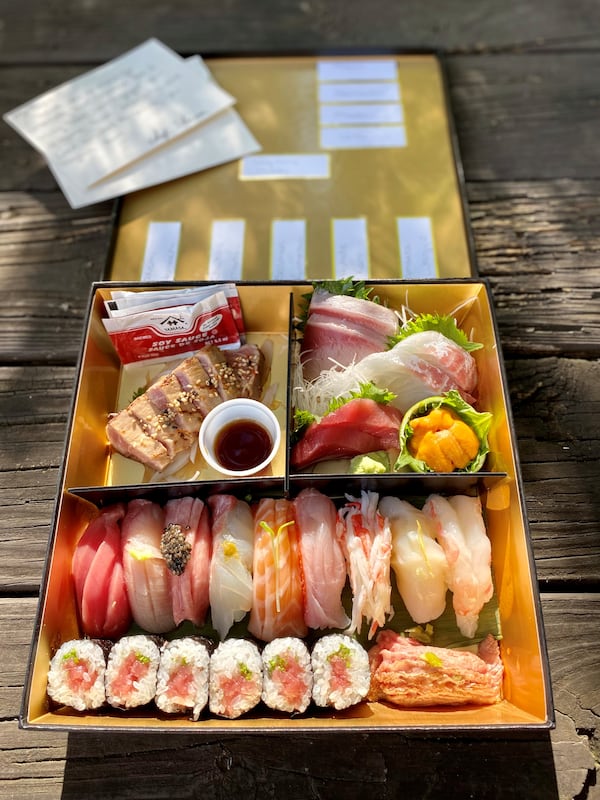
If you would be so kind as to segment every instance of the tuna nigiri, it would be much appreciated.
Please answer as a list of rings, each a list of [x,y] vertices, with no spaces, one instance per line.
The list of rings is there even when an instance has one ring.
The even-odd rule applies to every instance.
[[[121,535],[119,523],[125,514],[125,504],[119,503],[103,509],[88,525],[75,548],[72,563],[72,571],[77,605],[83,633],[91,637],[117,637],[125,633],[131,623],[131,613],[125,583],[121,553]]]
[[[438,495],[431,495],[426,501],[423,510],[433,521],[436,538],[444,550],[448,564],[448,584],[453,594],[453,606],[456,616],[457,625],[465,637],[474,638],[477,629],[479,614],[485,603],[492,599],[493,587],[491,572],[491,545],[485,529],[479,498],[459,495],[446,499]]]
[[[444,551],[435,539],[430,518],[406,501],[391,496],[380,499],[379,510],[389,521],[392,535],[392,553],[391,562],[399,592],[410,616],[417,623],[422,624],[438,618],[445,611],[447,587],[446,578],[448,567]]]
[[[178,625],[184,620],[189,620],[199,627],[203,624],[209,604],[209,573],[212,544],[208,510],[200,499],[187,497],[170,500],[165,506],[165,526],[161,541],[161,549],[171,573],[170,580],[174,625]]]
[[[372,638],[378,627],[385,625],[386,617],[393,614],[391,599],[390,564],[392,547],[390,523],[377,511],[378,497],[377,493],[362,491],[360,499],[349,497],[349,502],[339,510],[336,534],[340,540],[346,558],[353,598],[351,623],[347,633],[360,632],[363,618],[369,623],[368,637]]]
[[[304,619],[309,628],[345,628],[349,622],[341,601],[341,596],[346,580],[346,565],[342,549],[335,535],[337,512],[332,501],[316,489],[308,488],[301,491],[294,502],[296,523],[299,535],[305,590]]]
[[[223,641],[234,622],[242,619],[252,606],[252,574],[254,527],[252,513],[248,504],[230,495],[218,494],[208,498],[208,503],[212,513],[212,534],[213,548],[211,561],[209,590],[212,624]]]
[[[129,502],[121,527],[124,574],[130,603],[134,620],[142,628],[151,633],[159,633],[171,630],[176,627],[173,615],[170,587],[170,573],[161,551],[161,539],[164,529],[164,512],[159,504],[143,499],[136,499]]]
[[[301,559],[296,526],[293,516],[293,503],[285,499],[274,499],[266,498],[259,501],[253,510],[254,524],[253,591],[252,607],[248,627],[250,633],[260,639],[270,641],[277,637],[288,636],[304,637],[308,631],[303,614],[303,583]]]

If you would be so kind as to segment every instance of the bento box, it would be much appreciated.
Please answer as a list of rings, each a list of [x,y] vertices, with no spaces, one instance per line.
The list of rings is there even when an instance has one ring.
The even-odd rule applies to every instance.
[[[451,352],[474,371],[477,385],[433,383],[447,370],[413,353],[416,339],[380,333],[382,343],[347,363],[325,328],[324,365],[313,367],[320,380],[330,364],[334,372],[327,409],[311,393],[318,381],[302,379],[317,349],[309,323],[318,291],[333,297],[348,295],[328,284],[275,282],[235,284],[246,346],[260,352],[260,386],[247,391],[274,412],[282,433],[270,462],[253,474],[236,477],[208,465],[197,443],[205,412],[177,406],[176,443],[155,432],[134,403],[154,398],[151,389],[174,382],[189,358],[198,358],[197,340],[186,339],[178,352],[150,350],[151,357],[129,362],[110,331],[108,304],[121,293],[203,291],[207,284],[95,283],[92,290],[20,719],[22,727],[70,730],[118,730],[199,732],[438,731],[543,729],[553,726],[551,688],[541,612],[502,358],[489,287],[484,280],[455,279],[438,281],[382,281],[361,283],[361,299],[393,313],[400,328],[427,333],[422,342],[437,340],[437,318],[461,333]],[[200,643],[205,697],[192,708],[158,701],[159,672],[171,644]],[[465,611],[460,602],[470,602],[446,537],[465,506],[486,547],[477,608]],[[449,418],[454,436],[471,425],[476,444],[464,463],[443,467],[410,450],[433,409]],[[108,670],[118,648],[133,637],[150,650],[134,657],[155,671],[150,695],[136,703],[110,698]],[[79,709],[56,690],[51,665],[92,681],[78,643],[101,639],[102,659],[111,651],[99,701]],[[245,577],[249,601],[234,608],[217,581],[216,555],[242,552],[236,526],[244,527],[250,550]],[[296,647],[299,674],[275,676],[304,681],[304,700],[288,708],[272,701],[266,678],[282,667],[281,646]],[[244,687],[231,689],[235,701],[253,685],[254,699],[235,713],[213,701],[213,683],[232,665],[219,653],[229,643]],[[327,543],[315,546],[322,562],[332,542],[344,569],[326,564],[320,590],[310,554],[304,550],[305,520],[313,514],[321,531],[332,514]],[[427,591],[406,586],[405,563],[421,558],[411,575],[433,574],[435,558],[443,558],[436,582],[438,611],[425,610]],[[398,348],[410,369],[384,398],[375,393],[401,367],[384,362],[377,375],[367,369],[380,353]],[[203,521],[205,555],[185,536],[191,524],[166,524],[167,510],[184,507]],[[142,556],[138,538],[159,527],[160,552]],[[330,616],[306,610],[319,590],[329,596]],[[207,600],[198,614],[190,613],[186,592],[196,595],[201,584]],[[333,680],[355,699],[336,702],[322,687]],[[407,540],[400,519],[410,508],[412,553],[403,561]],[[494,689],[472,694],[465,687],[493,674]],[[214,357],[227,369],[239,349],[215,349]],[[423,384],[437,386],[432,403],[415,400]],[[385,405],[385,420],[365,445],[360,443]],[[410,642],[409,667],[395,652]],[[102,550],[107,568],[93,567],[93,556]],[[112,595],[118,569],[125,593]],[[134,510],[142,509],[143,520],[132,534]],[[110,596],[106,617],[93,610]],[[139,434],[133,449],[129,426],[135,424]],[[351,336],[347,318],[342,325],[344,342]],[[253,650],[242,665],[240,653],[247,646]],[[377,609],[369,605],[368,592],[378,597]],[[132,573],[145,583],[132,587]],[[137,690],[144,681],[130,676]],[[94,585],[85,582],[94,568]],[[351,403],[360,418],[348,414]]]

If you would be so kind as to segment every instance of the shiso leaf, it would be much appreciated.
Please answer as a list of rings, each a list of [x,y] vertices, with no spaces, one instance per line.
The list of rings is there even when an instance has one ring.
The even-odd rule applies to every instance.
[[[448,315],[430,314],[421,314],[405,323],[400,329],[397,334],[388,340],[389,349],[399,342],[407,338],[411,335],[415,333],[427,331],[437,331],[453,341],[464,349],[469,352],[482,348],[483,344],[470,341],[464,332],[458,327],[454,318]]]
[[[413,418],[424,416],[435,408],[445,406],[452,410],[455,414],[473,430],[480,442],[479,451],[473,460],[462,470],[456,471],[472,473],[479,471],[483,466],[489,449],[488,436],[493,416],[490,412],[479,412],[466,402],[457,391],[453,389],[443,395],[427,398],[413,405],[406,413],[401,424],[399,433],[400,453],[394,467],[394,471],[401,471],[406,467],[413,471],[421,473],[428,473],[433,472],[425,462],[413,457],[408,450],[408,443],[413,433],[410,423]]]
[[[335,398],[330,401],[328,408],[327,413],[333,412],[354,399],[370,399],[382,404],[387,404],[396,398],[396,395],[386,389],[380,388],[371,382],[359,383],[359,389],[356,391],[351,391],[347,397]]]
[[[300,409],[296,409],[294,412],[293,428],[290,435],[291,444],[294,444],[301,439],[309,425],[319,420],[315,415],[308,411]]]

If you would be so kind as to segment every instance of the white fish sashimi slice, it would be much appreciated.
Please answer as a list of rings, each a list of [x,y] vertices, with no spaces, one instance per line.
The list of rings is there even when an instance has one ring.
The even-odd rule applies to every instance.
[[[349,622],[341,601],[341,596],[346,580],[346,565],[342,549],[335,535],[337,514],[333,501],[314,488],[308,488],[301,491],[295,501],[295,513],[301,550],[305,590],[304,620],[309,627],[314,629],[325,628],[345,628]]]
[[[121,524],[124,575],[133,618],[138,625],[149,633],[163,633],[176,628],[172,611],[169,570],[159,548],[164,527],[164,511],[158,504],[142,499],[137,499],[129,502],[125,516]]]
[[[251,510],[247,503],[229,495],[216,495],[208,499],[212,514],[213,550],[210,567],[209,595],[211,610],[212,624],[223,640],[234,623],[241,620],[252,607],[253,584],[252,579],[254,524]]]
[[[481,515],[481,507],[478,498],[465,498],[465,502],[453,500],[453,504],[439,495],[431,495],[426,502],[422,510],[433,520],[436,537],[445,552],[448,563],[448,585],[453,594],[453,605],[459,630],[465,637],[474,638],[477,629],[479,614],[485,603],[491,598],[493,591],[491,572],[491,547]],[[460,518],[457,513],[454,506],[460,507]]]
[[[446,601],[448,564],[443,550],[434,538],[430,519],[416,508],[406,501],[391,496],[381,498],[379,505],[380,513],[389,519],[392,536],[392,551],[391,564],[394,571],[399,592],[410,616],[419,625],[438,618],[445,611]]]
[[[475,391],[478,379],[476,362],[471,353],[440,332],[431,330],[415,333],[402,340],[396,345],[403,354],[416,356],[442,369],[455,381],[455,388],[470,394]]]

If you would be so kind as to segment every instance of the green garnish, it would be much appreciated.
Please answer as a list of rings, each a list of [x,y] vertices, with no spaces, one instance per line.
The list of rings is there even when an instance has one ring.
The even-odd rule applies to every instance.
[[[482,344],[470,341],[464,332],[458,328],[455,320],[451,316],[435,314],[422,314],[407,322],[402,326],[398,333],[388,339],[388,345],[390,349],[396,344],[415,333],[427,331],[437,331],[453,341],[464,349],[469,352],[483,348]]]
[[[293,429],[290,435],[291,444],[294,444],[301,439],[309,425],[317,421],[317,417],[309,411],[303,410],[295,410],[294,413]]]
[[[76,649],[73,649],[62,655],[63,661],[68,661],[70,660],[77,664],[79,663],[79,658]]]
[[[243,678],[247,680],[252,680],[253,674],[249,667],[242,661],[239,665],[239,671]]]
[[[432,643],[433,635],[433,626],[428,622],[425,626],[419,625],[405,630],[404,633],[408,636],[425,645]]]
[[[347,667],[349,667],[351,663],[351,652],[350,648],[346,645],[342,643],[336,651],[328,655],[328,661],[332,661],[334,657],[338,657],[342,659]]]
[[[350,392],[349,396],[340,398],[335,398],[330,401],[327,411],[327,413],[333,412],[354,399],[370,399],[382,404],[387,404],[396,398],[395,394],[385,389],[380,388],[376,386],[371,382],[359,383],[359,390]]]
[[[286,669],[287,663],[285,659],[280,655],[278,655],[269,661],[267,667],[270,676],[276,669],[283,671]]]
[[[432,652],[426,652],[422,655],[422,659],[430,666],[436,668],[440,668],[442,665],[442,661],[439,656]]]
[[[139,386],[133,393],[130,400],[130,403],[145,393],[146,389],[144,386]]]
[[[279,537],[282,531],[296,522],[291,520],[279,526],[276,532],[266,521],[261,520],[258,525],[268,533],[271,538],[271,541],[273,552],[275,571],[275,588],[276,610],[278,614],[281,610],[280,603],[279,570]]]
[[[135,657],[137,661],[143,664],[148,664],[151,662],[151,658],[148,656],[144,654],[140,653],[135,653]]]

